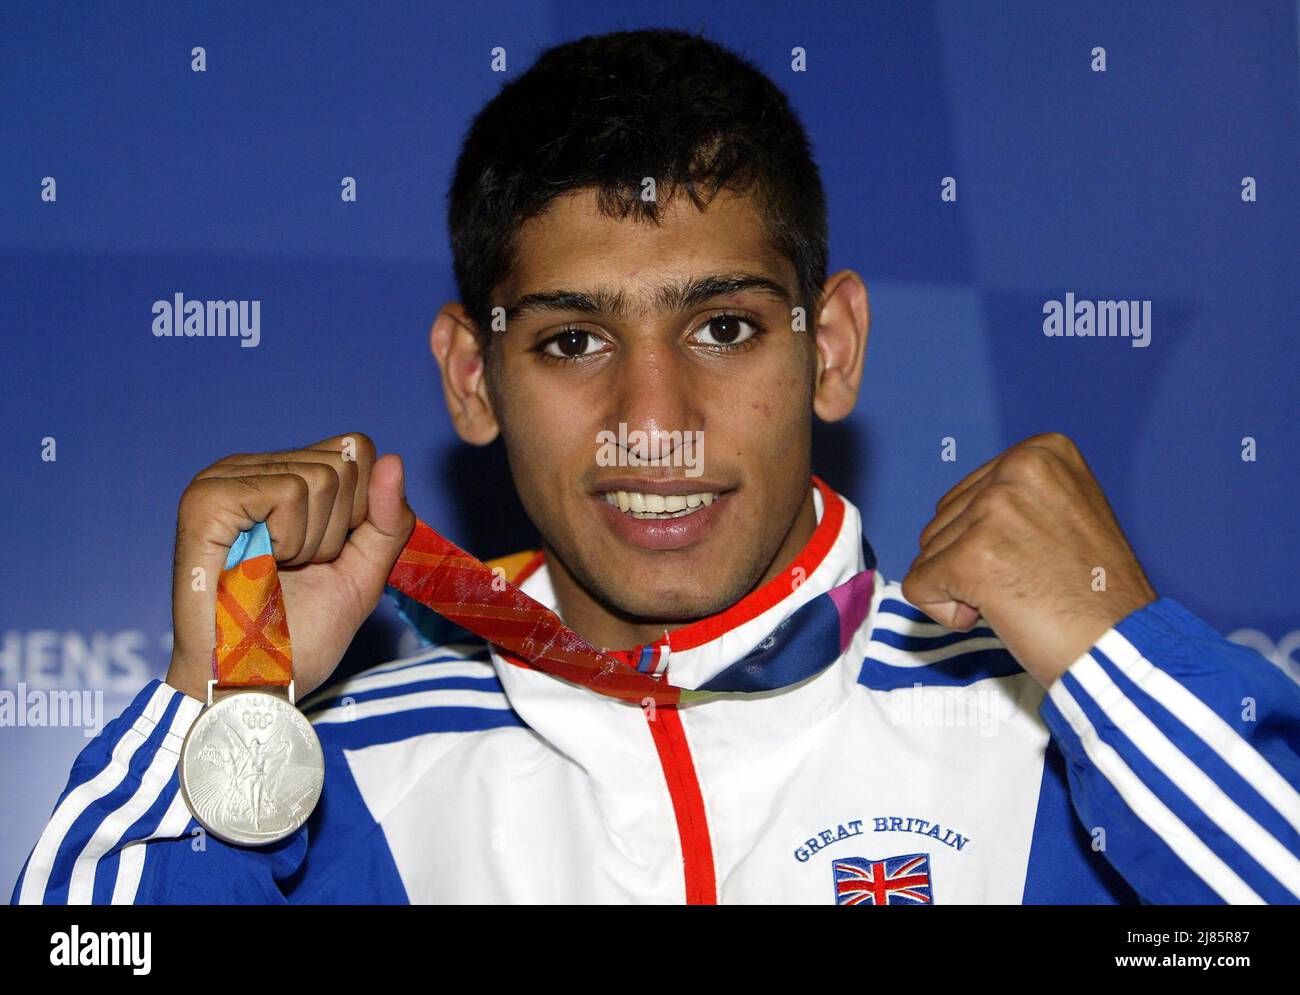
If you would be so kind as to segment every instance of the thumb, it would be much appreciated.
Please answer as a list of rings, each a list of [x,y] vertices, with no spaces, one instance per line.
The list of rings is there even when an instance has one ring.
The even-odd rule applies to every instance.
[[[946,628],[956,631],[969,632],[981,618],[980,612],[962,602],[950,601],[919,604],[914,605],[935,621]]]
[[[414,528],[416,518],[405,497],[405,478],[403,460],[396,454],[386,454],[372,465],[367,494],[367,518],[351,535],[337,561],[343,569],[364,582],[366,587],[380,590]]]
[[[379,458],[373,465],[367,495],[368,507],[366,520],[362,528],[370,524],[377,533],[396,545],[393,559],[409,537],[414,526],[415,516],[406,501],[404,463],[398,454],[388,454]]]
[[[918,558],[919,562],[915,562],[902,582],[901,588],[905,599],[940,625],[956,631],[970,631],[981,618],[979,610],[956,597],[950,589],[943,563],[937,562],[944,556],[941,552],[938,556],[924,559]]]

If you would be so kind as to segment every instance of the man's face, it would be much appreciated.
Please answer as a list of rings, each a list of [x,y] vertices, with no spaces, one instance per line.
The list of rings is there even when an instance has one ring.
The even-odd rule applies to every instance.
[[[507,307],[507,329],[495,344],[488,381],[520,499],[550,552],[552,569],[563,568],[596,602],[635,620],[682,621],[720,612],[750,591],[772,566],[809,494],[812,383],[817,359],[808,332],[791,330],[797,285],[793,265],[768,245],[749,198],[723,191],[701,213],[687,197],[677,197],[661,211],[662,226],[601,216],[592,191],[581,191],[559,199],[520,230],[512,276],[493,294],[493,304]],[[709,279],[753,279],[750,287],[694,289]]]

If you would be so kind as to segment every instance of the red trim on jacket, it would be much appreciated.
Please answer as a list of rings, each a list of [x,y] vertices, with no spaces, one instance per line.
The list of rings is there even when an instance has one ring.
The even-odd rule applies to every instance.
[[[676,822],[683,862],[685,898],[688,905],[717,904],[717,885],[711,837],[704,802],[686,734],[676,705],[660,705],[647,708],[647,720],[668,788]],[[694,622],[647,645],[655,647],[654,662],[658,664],[665,646],[678,651],[692,649],[702,645],[747,622],[778,604],[803,581],[822,564],[840,533],[845,515],[844,501],[815,474],[811,479],[823,497],[823,514],[807,544],[785,570],[723,612]],[[512,582],[520,586],[544,562],[544,553],[539,550]],[[636,667],[642,646],[629,651],[607,651]],[[513,664],[534,670],[528,663],[503,653],[504,658]]]
[[[647,720],[659,757],[674,809],[682,854],[686,905],[717,905],[716,878],[711,839],[701,791],[677,706],[660,705],[647,709]]]
[[[845,513],[843,499],[814,474],[811,479],[823,496],[823,515],[808,543],[786,569],[724,611],[688,624],[649,644],[654,646],[667,645],[675,652],[694,649],[750,621],[788,597],[797,585],[793,582],[797,576],[801,584],[824,561],[840,532]]]

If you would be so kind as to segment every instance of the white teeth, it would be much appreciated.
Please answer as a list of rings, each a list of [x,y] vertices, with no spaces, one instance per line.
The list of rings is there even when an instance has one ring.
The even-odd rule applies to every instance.
[[[621,491],[604,492],[604,498],[612,506],[639,519],[659,519],[683,517],[712,504],[718,494],[714,492],[702,492],[684,495],[666,495]]]

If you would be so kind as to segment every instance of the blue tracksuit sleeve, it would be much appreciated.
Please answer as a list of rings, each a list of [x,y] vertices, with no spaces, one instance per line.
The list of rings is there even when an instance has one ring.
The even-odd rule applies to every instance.
[[[12,904],[285,903],[284,884],[302,864],[307,850],[306,827],[271,848],[232,847],[204,833],[191,815],[179,791],[178,762],[183,737],[202,709],[202,703],[155,679],[76,758],[67,784],[13,891]]]
[[[1144,901],[1160,903],[1297,902],[1300,893],[1300,686],[1256,652],[1228,641],[1177,602],[1166,597],[1134,613],[1110,630],[1051,687],[1040,711],[1066,757],[1072,805],[1097,846]]]

